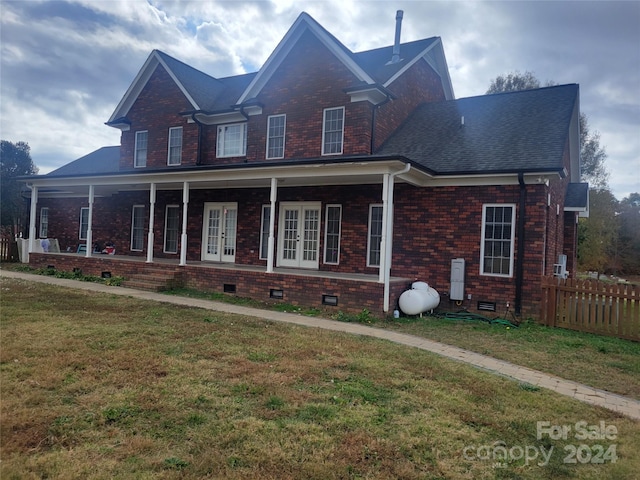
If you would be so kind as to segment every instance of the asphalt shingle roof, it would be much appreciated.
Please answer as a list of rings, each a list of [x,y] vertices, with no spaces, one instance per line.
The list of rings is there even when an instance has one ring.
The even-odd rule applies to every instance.
[[[572,84],[523,91],[465,98],[455,100],[424,104],[418,107],[399,129],[394,133],[376,153],[383,155],[396,155],[403,156],[436,173],[445,174],[528,171],[535,169],[561,169],[569,128],[578,94],[578,85]]]
[[[110,174],[119,171],[120,150],[120,146],[107,146],[102,147],[59,168],[47,174],[47,177],[61,177],[79,175],[104,174]]]

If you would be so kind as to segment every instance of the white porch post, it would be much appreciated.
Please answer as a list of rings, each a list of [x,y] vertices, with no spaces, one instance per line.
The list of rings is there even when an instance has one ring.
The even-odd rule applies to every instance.
[[[379,277],[378,283],[385,283],[385,278],[386,267],[387,261],[386,261],[388,226],[388,214],[389,206],[388,202],[389,180],[389,174],[385,173],[383,177],[383,182],[382,199],[383,205],[381,233],[380,254]]]
[[[150,210],[148,234],[147,251],[147,256],[146,263],[153,263],[154,234],[154,217],[156,197],[156,184],[151,182],[150,187]]]
[[[187,246],[187,231],[188,217],[189,187],[189,182],[185,181],[183,185],[183,208],[182,229],[181,240],[180,261],[179,266],[186,266]]]
[[[384,298],[383,311],[388,313],[390,304],[390,272],[392,260],[393,234],[394,197],[394,191],[395,177],[402,174],[408,173],[412,165],[406,164],[403,170],[395,172],[389,176],[387,183],[386,211],[383,211],[383,239],[387,237],[384,250],[381,245],[381,270],[382,268],[382,258],[384,258]]]
[[[36,227],[37,202],[38,200],[38,187],[34,185],[31,188],[30,220],[29,231],[29,240],[28,249],[29,253],[33,253],[35,247]]]
[[[86,241],[86,251],[85,255],[87,258],[91,257],[92,249],[93,251],[92,232],[93,204],[94,204],[94,185],[89,185],[89,193],[88,202],[89,206],[88,217],[87,236]]]
[[[272,273],[274,266],[274,252],[275,240],[274,236],[275,230],[275,211],[277,195],[277,181],[276,177],[271,179],[270,202],[270,214],[269,231],[268,242],[267,273]]]

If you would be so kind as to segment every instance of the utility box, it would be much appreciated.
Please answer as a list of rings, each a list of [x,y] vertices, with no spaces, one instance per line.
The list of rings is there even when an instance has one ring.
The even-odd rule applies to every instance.
[[[465,260],[462,258],[456,258],[451,260],[451,272],[450,299],[453,300],[460,301],[464,300],[464,288],[465,266]]]

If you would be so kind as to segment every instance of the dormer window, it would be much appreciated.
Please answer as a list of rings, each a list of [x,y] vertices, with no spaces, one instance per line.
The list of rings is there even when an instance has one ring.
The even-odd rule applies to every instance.
[[[237,123],[239,124],[218,125],[217,140],[217,151],[216,155],[218,158],[244,156],[246,155],[246,140],[247,136],[246,127],[246,123]]]
[[[324,109],[323,124],[322,155],[329,155],[342,154],[343,150],[344,122],[344,107]]]
[[[147,159],[148,131],[137,131],[135,134],[135,140],[134,167],[145,167]]]
[[[170,166],[181,165],[182,143],[182,127],[173,127],[169,129],[168,157],[168,165]]]

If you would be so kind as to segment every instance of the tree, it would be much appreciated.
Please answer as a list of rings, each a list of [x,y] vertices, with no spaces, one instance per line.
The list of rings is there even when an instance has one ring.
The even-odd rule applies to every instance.
[[[485,94],[491,94],[517,91],[540,88],[540,83],[533,73],[528,71],[523,74],[517,71],[504,75],[499,75],[496,79],[492,80],[489,88]]]
[[[616,251],[616,258],[620,273],[625,274],[640,275],[640,193],[633,193],[619,202],[618,220],[619,218],[620,227]]]
[[[589,218],[582,218],[578,226],[578,262],[581,269],[602,273],[606,272],[617,273],[616,249],[619,227],[619,220],[616,214],[618,203],[612,193],[607,189],[590,189]]]
[[[26,215],[26,205],[22,195],[23,184],[16,179],[20,176],[36,174],[38,170],[31,158],[29,145],[22,141],[15,143],[3,140],[0,143],[0,201],[1,209],[0,222],[4,230],[9,229],[12,235],[16,235],[20,230]]]

